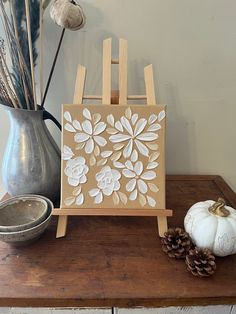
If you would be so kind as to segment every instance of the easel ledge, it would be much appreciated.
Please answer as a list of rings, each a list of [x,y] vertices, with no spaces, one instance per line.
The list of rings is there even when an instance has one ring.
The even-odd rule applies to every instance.
[[[86,211],[84,208],[80,209],[78,208],[74,209],[70,209],[66,208],[67,209],[60,208],[56,208],[52,211],[52,215],[57,216],[97,216],[95,215],[104,216],[148,216],[157,217],[155,216],[162,217],[171,217],[173,213],[173,211],[168,209],[136,209],[102,209],[98,208],[94,209],[87,209],[86,207]]]

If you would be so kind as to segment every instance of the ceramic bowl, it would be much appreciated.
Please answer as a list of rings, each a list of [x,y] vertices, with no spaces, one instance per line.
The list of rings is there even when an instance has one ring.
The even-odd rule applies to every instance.
[[[0,232],[0,241],[6,242],[12,245],[17,246],[24,246],[29,244],[37,240],[44,232],[50,223],[52,211],[54,207],[52,202],[48,199],[45,197],[41,197],[40,195],[40,198],[44,199],[47,203],[48,207],[46,216],[44,221],[37,225],[31,228],[24,230],[12,232]]]
[[[0,204],[0,232],[12,232],[24,230],[28,229],[39,224],[46,218],[47,212],[47,208],[48,206],[46,200],[40,196],[34,195],[22,195],[20,196],[12,197],[12,198],[1,203]]]

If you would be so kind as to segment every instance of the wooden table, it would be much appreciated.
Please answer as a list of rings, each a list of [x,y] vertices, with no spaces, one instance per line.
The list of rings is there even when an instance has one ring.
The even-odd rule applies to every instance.
[[[4,243],[0,243],[0,306],[51,307],[128,307],[143,306],[147,307],[218,304],[236,304],[236,255],[223,258],[217,258],[217,272],[213,277],[206,279],[195,278],[187,272],[183,261],[169,259],[161,250],[156,228],[156,218],[94,217],[78,217],[70,219],[67,238],[55,239],[56,226],[55,219],[43,237],[33,245],[23,248],[13,248]],[[236,208],[236,196],[220,176],[167,176],[167,208],[174,209],[174,217],[169,220],[169,226],[182,226],[186,210],[195,202],[208,199],[216,200],[219,196],[223,196],[229,204]]]

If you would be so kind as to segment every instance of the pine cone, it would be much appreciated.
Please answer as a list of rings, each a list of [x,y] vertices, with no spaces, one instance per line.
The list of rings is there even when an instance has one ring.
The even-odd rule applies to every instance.
[[[194,276],[203,277],[208,277],[214,274],[216,267],[215,258],[213,254],[209,249],[205,249],[195,248],[194,250],[190,250],[188,255],[186,256],[186,260],[187,270],[191,272]]]
[[[164,238],[161,239],[162,246],[162,250],[171,258],[182,259],[180,258],[185,258],[192,246],[192,242],[190,237],[188,233],[187,233],[181,228],[171,228],[164,234]]]

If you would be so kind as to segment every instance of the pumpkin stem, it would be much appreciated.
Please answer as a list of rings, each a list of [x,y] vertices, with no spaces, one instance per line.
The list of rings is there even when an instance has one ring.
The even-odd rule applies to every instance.
[[[222,198],[218,198],[218,201],[213,204],[213,205],[209,207],[209,212],[215,215],[222,217],[226,217],[230,215],[230,214],[229,210],[228,210],[224,207],[226,204],[224,199]]]

